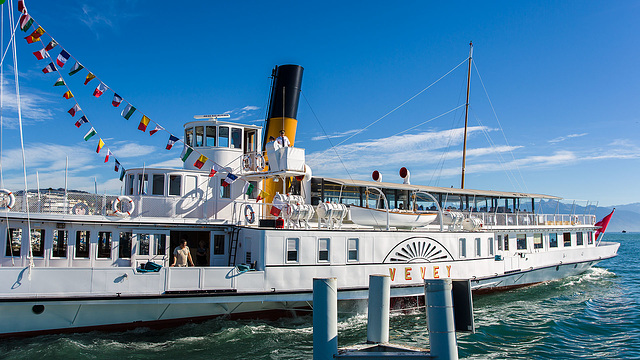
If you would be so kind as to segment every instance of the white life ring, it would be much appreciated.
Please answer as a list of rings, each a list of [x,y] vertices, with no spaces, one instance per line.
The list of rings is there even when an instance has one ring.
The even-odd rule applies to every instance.
[[[131,198],[127,196],[120,196],[113,201],[112,206],[114,215],[120,216],[122,217],[129,216],[134,212],[135,208],[135,204]],[[119,206],[121,209],[121,203],[123,202],[128,203],[130,207],[130,210],[128,211],[119,210]]]
[[[244,213],[246,221],[250,224],[253,224],[255,221],[255,213],[251,206],[252,205],[246,205],[245,208]]]
[[[83,202],[79,202],[75,204],[71,210],[71,214],[78,215],[89,215],[89,208],[87,204]]]
[[[249,155],[250,154],[247,154],[243,155],[242,163],[243,169],[245,171],[249,171],[251,168],[251,159]]]
[[[0,189],[0,207],[5,208],[10,210],[11,209],[15,206],[15,202],[16,202],[15,196],[10,190],[4,189]]]
[[[256,170],[258,171],[262,171],[265,169],[266,165],[265,159],[264,158],[262,154],[258,153],[256,156],[255,161],[256,159]]]

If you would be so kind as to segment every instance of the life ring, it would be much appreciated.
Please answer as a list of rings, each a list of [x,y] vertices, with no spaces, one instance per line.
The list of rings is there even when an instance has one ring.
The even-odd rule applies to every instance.
[[[131,198],[127,196],[120,196],[115,199],[112,204],[113,211],[114,215],[120,216],[122,217],[129,216],[134,212],[135,208],[135,204]],[[128,203],[130,207],[129,211],[127,211],[119,210],[119,206],[121,209],[122,202]]]
[[[87,204],[83,202],[79,202],[75,204],[71,210],[71,214],[78,215],[89,215],[89,208]]]
[[[245,208],[244,213],[246,221],[250,224],[253,224],[255,221],[255,213],[251,206],[252,205],[246,205]]]
[[[266,166],[266,162],[265,159],[262,154],[258,153],[256,156],[255,161],[256,159],[256,170],[258,171],[262,171],[264,170]]]
[[[243,156],[242,163],[244,172],[245,171],[249,171],[251,168],[251,159],[248,153]]]
[[[0,207],[5,208],[11,210],[14,206],[16,201],[15,196],[10,190],[4,189],[0,189]]]

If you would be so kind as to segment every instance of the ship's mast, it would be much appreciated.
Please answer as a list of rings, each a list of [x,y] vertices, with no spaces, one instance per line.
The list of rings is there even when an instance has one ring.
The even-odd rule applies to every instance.
[[[468,63],[468,73],[467,90],[465,110],[465,121],[464,132],[463,149],[462,166],[462,170],[461,189],[464,189],[465,181],[465,170],[466,150],[467,138],[468,116],[469,99],[470,89],[470,81],[471,67],[473,46],[471,41],[470,44],[470,49]]]

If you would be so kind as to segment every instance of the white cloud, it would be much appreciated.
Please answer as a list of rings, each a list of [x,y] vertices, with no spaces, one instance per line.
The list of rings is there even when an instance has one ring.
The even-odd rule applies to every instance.
[[[132,158],[147,155],[156,152],[158,148],[155,146],[143,145],[135,143],[115,142],[117,143],[111,144],[111,150],[120,158]]]
[[[581,133],[579,134],[570,134],[566,136],[564,136],[558,137],[554,139],[548,140],[549,143],[556,143],[564,141],[571,138],[575,138],[585,136],[589,134],[587,133]]]
[[[315,136],[310,139],[313,141],[324,140],[328,139],[339,138],[345,137],[356,133],[362,130],[363,129],[351,129],[353,130],[349,130],[342,132],[335,132],[331,134]]]

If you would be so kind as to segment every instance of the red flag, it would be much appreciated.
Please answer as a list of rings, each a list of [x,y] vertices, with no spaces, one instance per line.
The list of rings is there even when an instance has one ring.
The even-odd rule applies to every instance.
[[[273,205],[270,211],[270,214],[276,216],[276,217],[280,215],[281,211],[282,210],[274,206]]]
[[[600,228],[596,230],[595,236],[596,242],[601,234],[604,234],[611,218],[615,210],[615,207],[610,214],[606,216],[601,220],[597,222],[594,226],[596,227],[600,227]]]

